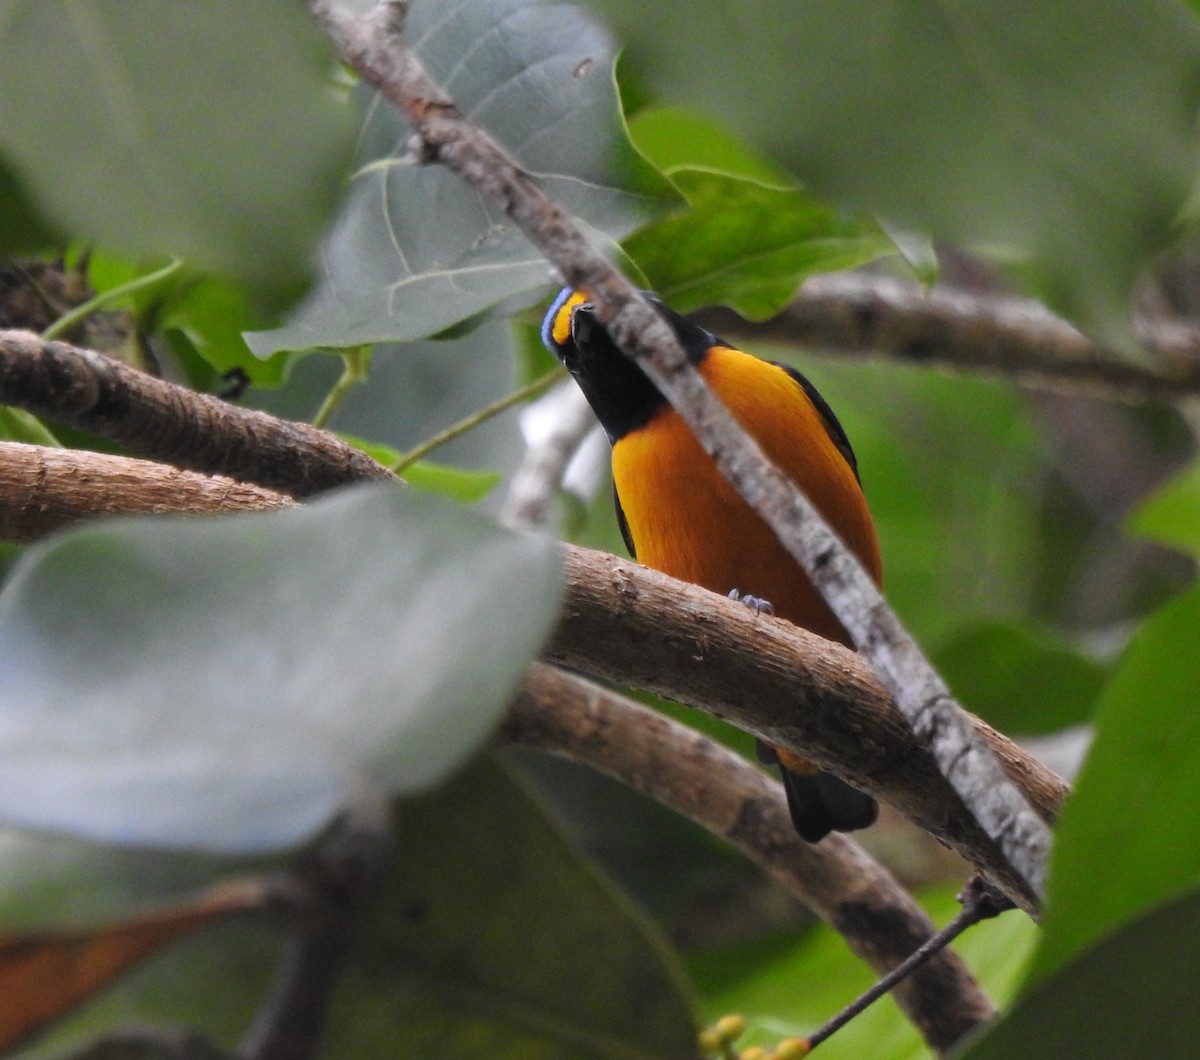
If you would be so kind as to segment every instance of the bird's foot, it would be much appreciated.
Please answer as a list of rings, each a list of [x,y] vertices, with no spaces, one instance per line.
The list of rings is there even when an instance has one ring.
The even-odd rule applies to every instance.
[[[727,594],[729,598],[744,604],[759,614],[774,615],[774,608],[769,600],[749,594],[744,594],[734,587]]]

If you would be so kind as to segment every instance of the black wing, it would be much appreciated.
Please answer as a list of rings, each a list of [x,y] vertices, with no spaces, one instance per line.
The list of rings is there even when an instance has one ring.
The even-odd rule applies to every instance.
[[[613,489],[613,499],[617,521],[622,537],[631,556],[635,560],[637,559],[636,550],[620,500],[615,483]]]
[[[784,371],[795,380],[811,401],[819,414],[830,438],[846,460],[857,479],[859,479],[857,460],[847,435],[832,409],[811,382],[800,372],[791,366],[775,362],[770,362]]]

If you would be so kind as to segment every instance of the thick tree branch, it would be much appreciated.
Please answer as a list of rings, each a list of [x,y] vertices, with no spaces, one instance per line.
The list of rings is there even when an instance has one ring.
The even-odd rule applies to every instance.
[[[400,35],[405,4],[384,1],[365,19],[352,16],[321,0],[311,6],[332,37],[341,56],[408,118],[428,157],[453,169],[481,194],[500,205],[531,242],[549,258],[569,285],[586,292],[614,341],[642,367],[680,413],[723,474],[769,524],[786,548],[806,569],[857,646],[869,658],[900,709],[1011,867],[1003,875],[1009,886],[1021,878],[1022,905],[1042,895],[1051,832],[1011,782],[865,572],[800,491],[764,455],[717,400],[688,361],[665,322],[601,254],[594,250],[571,220],[487,134],[469,122],[430,78]]]
[[[840,272],[807,279],[790,305],[780,315],[764,323],[750,323],[728,310],[711,310],[699,315],[704,324],[729,337],[760,339],[837,350],[856,355],[880,354],[921,364],[1000,374],[1030,385],[1092,393],[1126,401],[1174,400],[1200,392],[1200,335],[1194,329],[1142,319],[1138,329],[1151,357],[1151,363],[1137,363],[1099,346],[1038,303],[1009,296],[983,295],[938,287],[930,291],[893,277]]]
[[[145,374],[105,355],[57,341],[45,341],[29,331],[0,331],[0,404],[12,405],[122,443],[141,455],[186,469],[221,475],[303,497],[349,481],[394,477],[385,467],[330,434],[302,423],[279,420],[264,413],[240,408]]]
[[[148,514],[179,513],[195,514],[243,510],[265,510],[288,505],[291,498],[277,492],[222,477],[206,476],[158,463],[78,450],[67,450],[13,443],[0,443],[0,539],[21,542],[33,540],[59,527],[85,517],[119,512]]]
[[[534,664],[500,732],[501,739],[547,750],[605,772],[691,819],[741,850],[844,936],[850,948],[880,974],[886,974],[935,934],[935,927],[908,893],[852,840],[836,834],[815,845],[797,843],[780,785],[722,745],[653,711],[552,667]],[[946,950],[917,971],[896,990],[897,1000],[932,1048],[943,1054],[995,1012],[958,957]]]
[[[808,758],[892,805],[951,847],[993,880],[1024,910],[1036,913],[1036,898],[954,792],[864,660],[857,654],[784,621],[757,614],[733,601],[604,553],[564,545],[568,586],[563,615],[544,653],[551,661],[625,684],[650,690],[720,717],[775,744],[802,750]],[[1030,755],[979,720],[966,715],[976,738],[986,745],[1045,821],[1052,821],[1067,794],[1067,784]]]

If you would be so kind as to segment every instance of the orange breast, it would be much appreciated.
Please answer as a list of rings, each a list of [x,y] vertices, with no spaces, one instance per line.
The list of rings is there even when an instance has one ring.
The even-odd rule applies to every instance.
[[[674,411],[668,407],[642,428],[618,440],[613,451],[614,480],[639,561],[665,573],[724,594],[734,589],[770,600],[778,615],[828,638],[848,643],[848,638],[807,577],[765,524],[729,485]],[[796,482],[877,581],[881,579],[881,558],[869,510],[855,475],[831,439],[821,417],[798,383],[782,369],[739,351],[717,347],[706,356],[699,369],[736,418],[759,443],[768,457]]]

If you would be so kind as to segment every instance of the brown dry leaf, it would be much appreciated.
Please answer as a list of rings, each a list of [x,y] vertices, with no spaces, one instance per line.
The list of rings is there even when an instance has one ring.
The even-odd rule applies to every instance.
[[[19,1041],[83,1002],[126,970],[177,939],[234,914],[262,909],[272,897],[270,883],[260,877],[227,881],[186,902],[111,924],[59,931],[49,930],[0,937],[0,1052],[10,1049]]]

